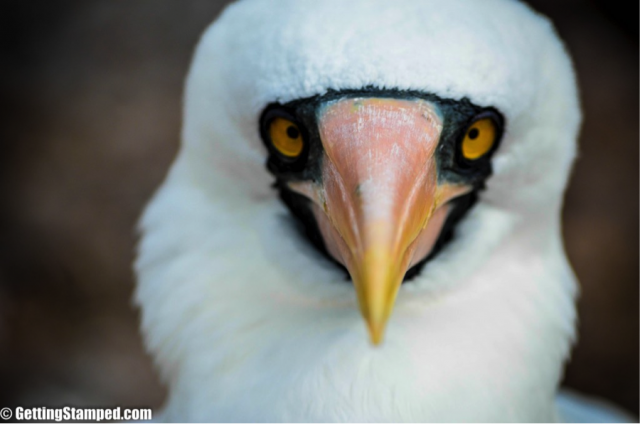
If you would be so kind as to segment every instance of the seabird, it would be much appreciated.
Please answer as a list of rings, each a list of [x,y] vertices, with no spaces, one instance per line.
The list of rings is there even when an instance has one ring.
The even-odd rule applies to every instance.
[[[552,421],[559,419],[556,397],[559,381],[575,335],[577,283],[563,248],[560,213],[581,119],[575,77],[569,57],[549,21],[522,3],[499,0],[371,1],[248,1],[231,4],[201,38],[187,79],[181,149],[167,177],[143,215],[137,268],[137,295],[146,343],[170,391],[162,419],[185,421]]]

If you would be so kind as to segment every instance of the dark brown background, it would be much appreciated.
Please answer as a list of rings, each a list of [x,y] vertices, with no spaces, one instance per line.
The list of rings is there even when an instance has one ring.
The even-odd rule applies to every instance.
[[[193,49],[204,27],[215,17],[225,2],[156,0],[128,2],[104,1],[7,1],[0,3],[1,59],[0,80],[1,106],[0,213],[0,405],[159,406],[165,396],[141,344],[137,328],[137,313],[131,305],[134,226],[143,206],[160,182],[177,149],[182,85]],[[611,1],[567,1],[539,0],[532,5],[552,18],[575,60],[583,99],[585,119],[581,140],[581,152],[568,193],[564,217],[567,250],[583,287],[580,302],[580,339],[566,374],[566,384],[587,393],[601,395],[638,414],[638,122],[638,2],[628,2],[628,10]]]

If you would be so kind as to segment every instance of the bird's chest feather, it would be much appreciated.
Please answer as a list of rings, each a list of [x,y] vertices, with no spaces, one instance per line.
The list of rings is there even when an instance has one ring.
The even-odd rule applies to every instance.
[[[183,288],[155,310],[172,309],[174,316],[187,317],[164,330],[158,341],[172,389],[166,412],[168,419],[207,421],[545,421],[554,420],[553,400],[563,348],[550,349],[566,338],[552,320],[541,320],[537,291],[527,292],[527,283],[513,280],[511,273],[521,274],[519,267],[494,267],[491,261],[483,267],[497,270],[495,274],[479,272],[485,282],[470,280],[466,286],[432,294],[410,285],[402,288],[384,345],[374,348],[367,339],[350,283],[332,268],[310,267],[317,257],[292,265],[299,245],[281,244],[265,250],[273,230],[243,232],[234,227],[234,243],[221,245],[215,241],[201,241],[198,253],[193,253],[158,272]],[[508,263],[523,262],[505,254],[497,256]],[[194,274],[193,269],[206,271]]]

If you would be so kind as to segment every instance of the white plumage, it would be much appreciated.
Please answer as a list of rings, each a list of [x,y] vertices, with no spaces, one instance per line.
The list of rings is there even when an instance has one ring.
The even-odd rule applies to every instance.
[[[520,3],[501,1],[244,1],[230,6],[200,40],[187,81],[181,150],[167,178],[146,211],[142,223],[143,236],[136,268],[140,280],[135,298],[142,309],[142,325],[146,341],[170,390],[164,417],[169,420],[210,421],[556,421],[555,393],[574,336],[576,283],[563,249],[560,227],[562,197],[575,152],[580,116],[576,86],[570,61],[548,21]],[[455,100],[466,98],[477,105],[494,107],[506,117],[505,133],[480,201],[458,226],[454,240],[410,282],[402,286],[381,347],[371,346],[358,309],[355,292],[340,270],[316,252],[291,227],[289,213],[272,188],[273,177],[265,169],[266,152],[257,127],[262,110],[271,102],[285,102],[342,89],[359,89],[368,86],[420,91]]]

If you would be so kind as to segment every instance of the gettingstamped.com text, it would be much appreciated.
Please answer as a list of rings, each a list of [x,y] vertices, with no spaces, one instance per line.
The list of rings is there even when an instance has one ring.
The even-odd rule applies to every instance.
[[[77,408],[68,406],[59,408],[37,407],[26,408],[22,407],[9,408],[7,407],[0,409],[0,417],[2,420],[23,421],[46,421],[51,422],[74,421],[92,422],[109,421],[147,421],[152,420],[152,410],[139,408],[137,409],[128,409],[119,407],[111,408]]]

